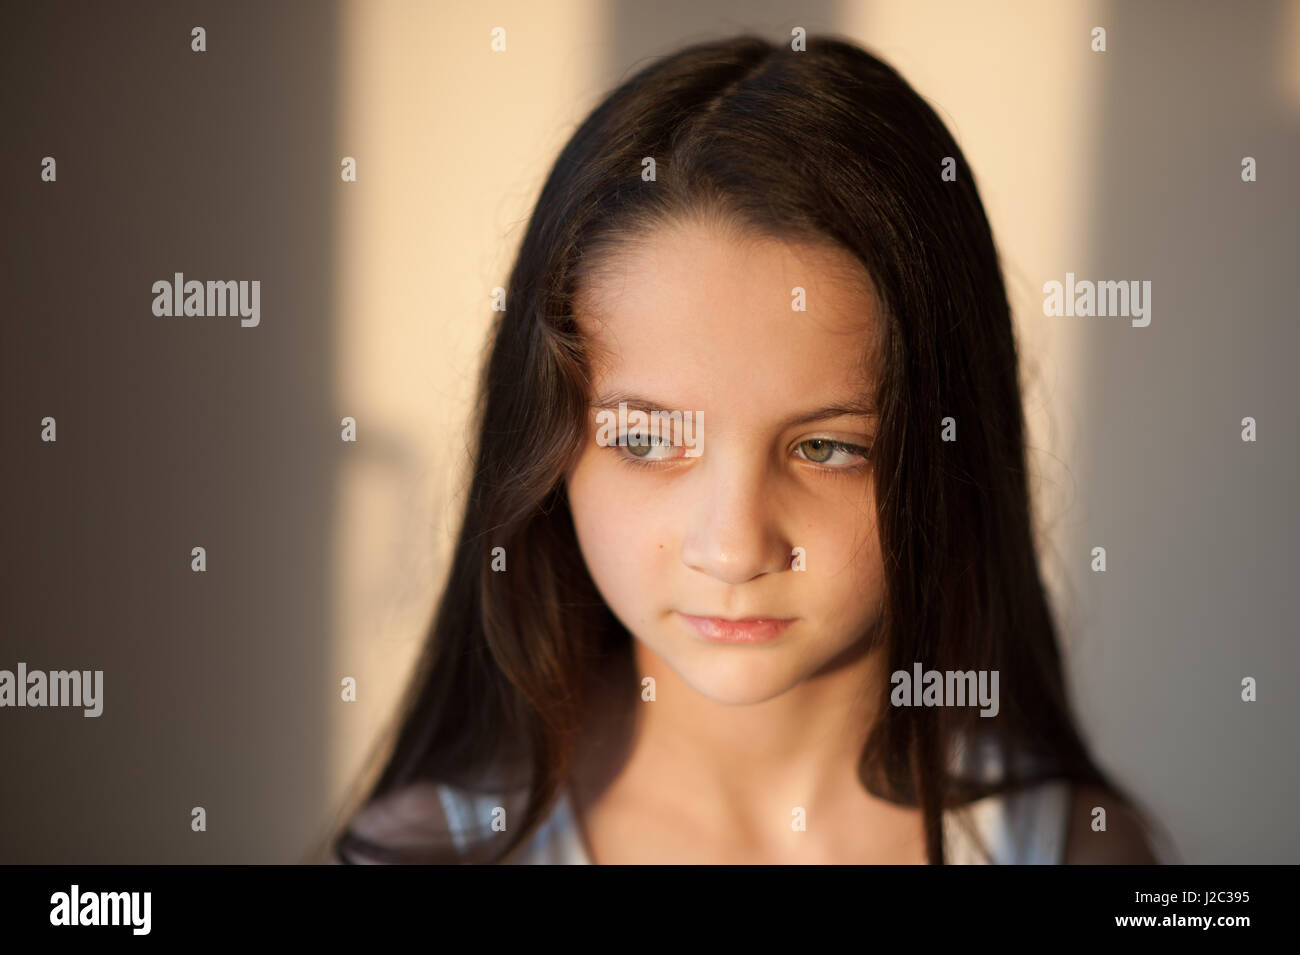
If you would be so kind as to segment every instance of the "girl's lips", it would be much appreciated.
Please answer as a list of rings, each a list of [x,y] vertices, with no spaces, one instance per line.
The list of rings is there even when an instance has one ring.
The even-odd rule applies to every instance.
[[[728,643],[762,643],[775,639],[793,622],[794,618],[785,619],[769,618],[751,618],[743,620],[731,620],[715,617],[704,617],[681,613],[681,616],[694,627],[701,636],[710,641]]]

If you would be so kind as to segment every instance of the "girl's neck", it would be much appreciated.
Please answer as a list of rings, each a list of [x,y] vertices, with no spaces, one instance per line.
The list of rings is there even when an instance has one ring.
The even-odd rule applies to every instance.
[[[580,747],[572,802],[587,854],[596,862],[661,860],[773,862],[818,861],[924,862],[924,838],[919,811],[889,803],[867,793],[857,777],[857,762],[871,719],[865,701],[879,699],[871,689],[882,654],[859,653],[809,678],[782,695],[759,704],[730,705],[705,697],[677,676],[638,640],[623,658],[611,659],[608,679]],[[646,675],[656,678],[656,700],[642,701],[640,679]],[[806,819],[806,830],[797,828],[800,812]]]
[[[613,658],[597,689],[578,751],[574,787],[576,801],[591,804],[617,782],[636,780],[651,787],[662,801],[702,807],[722,807],[745,818],[768,817],[781,806],[787,817],[792,806],[837,805],[850,793],[863,793],[857,774],[858,761],[874,715],[874,702],[889,691],[882,669],[883,653],[869,651],[866,641],[780,695],[757,704],[731,704],[703,696],[642,642],[632,638],[624,656]],[[644,677],[655,679],[655,699],[642,699]]]

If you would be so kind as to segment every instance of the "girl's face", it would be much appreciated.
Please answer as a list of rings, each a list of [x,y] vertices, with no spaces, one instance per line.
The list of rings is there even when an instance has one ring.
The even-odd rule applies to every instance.
[[[594,582],[613,612],[641,644],[705,697],[728,704],[758,703],[778,696],[837,660],[862,649],[880,618],[884,578],[876,525],[873,463],[861,455],[872,446],[877,419],[869,410],[874,361],[866,364],[878,321],[878,304],[866,271],[850,253],[836,247],[787,244],[768,238],[737,237],[695,221],[659,229],[618,253],[584,288],[576,318],[591,347],[593,404],[586,443],[566,479],[577,538]],[[623,426],[617,419],[619,400],[627,401],[628,415],[644,402],[694,421],[695,428],[676,432],[676,447],[633,436],[630,447],[611,443]],[[779,634],[760,642],[717,642],[687,617],[792,619]]]

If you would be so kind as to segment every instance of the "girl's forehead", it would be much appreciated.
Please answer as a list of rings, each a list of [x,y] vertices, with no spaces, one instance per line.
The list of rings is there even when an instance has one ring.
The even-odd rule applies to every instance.
[[[831,240],[784,239],[764,234],[743,232],[702,221],[688,220],[662,224],[629,238],[603,254],[598,264],[592,265],[580,287],[579,302],[592,312],[616,312],[647,303],[660,309],[718,307],[729,302],[767,309],[827,316],[846,303],[857,305],[874,302],[877,297],[869,272],[852,252]],[[803,289],[805,302],[798,301],[796,289]]]
[[[574,316],[587,342],[591,370],[601,386],[614,384],[641,393],[651,384],[699,393],[702,382],[734,394],[750,391],[842,392],[872,378],[871,357],[879,331],[878,302],[867,271],[850,252],[836,246],[789,242],[766,237],[738,239],[697,225],[664,228],[642,238],[605,262],[584,287]]]

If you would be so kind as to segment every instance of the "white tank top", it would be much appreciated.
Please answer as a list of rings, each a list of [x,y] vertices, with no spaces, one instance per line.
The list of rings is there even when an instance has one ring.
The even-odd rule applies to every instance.
[[[944,813],[945,859],[950,864],[1057,864],[1063,863],[1071,790],[1069,782],[1052,780],[1014,793],[987,797],[962,808]],[[562,794],[544,823],[510,860],[513,864],[591,864],[567,794]],[[472,794],[443,784],[436,787],[449,828],[459,850],[465,850],[470,832],[490,830],[494,808],[501,804],[501,799],[490,794]],[[980,850],[981,841],[989,849],[989,859]]]

